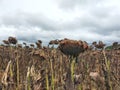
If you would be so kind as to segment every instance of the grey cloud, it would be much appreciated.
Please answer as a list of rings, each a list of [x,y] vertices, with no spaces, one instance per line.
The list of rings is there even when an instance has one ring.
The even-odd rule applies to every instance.
[[[59,4],[60,8],[69,9],[70,9],[74,8],[78,6],[79,7],[87,7],[95,5],[99,3],[102,3],[103,0],[97,1],[99,0],[59,0]]]
[[[56,34],[56,31],[49,30],[45,31],[47,30],[43,30],[39,28],[32,27],[28,28],[23,27],[21,28],[16,28],[19,30],[15,32],[16,37],[20,40],[22,40],[28,42],[32,42],[33,43],[37,41],[38,40],[42,40],[43,42],[43,44],[48,44],[49,41],[53,39],[57,39],[59,36],[60,35]]]
[[[1,19],[1,24],[3,24],[7,26],[15,26],[16,27],[20,25],[25,25],[26,23],[24,19],[24,17],[16,15],[14,16],[2,16]]]
[[[38,27],[43,29],[44,30],[53,30],[57,29],[56,25],[57,27],[57,23],[55,21],[51,20],[43,15],[41,14],[37,15],[33,14],[28,13],[30,14],[26,13],[18,13],[12,16],[4,16],[0,17],[3,18],[1,20],[1,24],[13,26],[17,27],[21,26],[30,27]]]
[[[0,0],[1,3],[3,0]]]
[[[0,30],[5,31],[6,31],[7,34],[5,35],[4,33],[3,37],[4,37],[3,40],[6,37],[10,36],[14,36],[18,38],[18,40],[22,41],[31,42],[35,42],[40,39],[44,41],[44,43],[48,43],[49,40],[58,38],[60,37],[57,30],[58,30],[58,25],[55,20],[50,20],[50,19],[46,17],[41,14],[41,16],[39,13],[39,15],[27,13],[18,13],[14,15],[9,15],[9,16],[7,15],[0,17],[1,18],[0,25]],[[3,28],[2,29],[2,24],[5,27]],[[5,32],[1,32],[3,33]],[[10,32],[12,33],[9,33]]]
[[[9,36],[12,36],[10,35],[17,37],[17,38],[19,41],[19,42],[23,41],[29,43],[33,43],[40,39],[41,40],[42,40],[44,45],[47,45],[50,40],[55,39],[62,39],[66,37],[67,38],[80,40],[84,40],[90,43],[93,41],[97,41],[100,40],[105,41],[105,43],[107,42],[120,41],[119,36],[120,31],[113,31],[111,34],[107,35],[102,34],[97,31],[93,32],[92,31],[85,28],[81,30],[79,29],[75,29],[74,31],[72,30],[65,30],[57,31],[47,30],[49,31],[42,30],[39,28],[30,27],[30,28],[23,27],[15,28],[17,27],[12,27],[12,28],[8,26],[7,29],[5,29],[7,28],[1,30],[5,31],[7,33],[9,33],[10,30],[10,34],[6,34],[5,36],[3,31],[1,34],[3,35],[2,38],[5,39]],[[1,28],[0,26],[0,31],[1,29]],[[1,37],[0,40],[2,40]]]
[[[32,16],[28,15],[28,18],[26,20],[31,26],[35,26],[40,27],[45,30],[56,30],[57,29],[56,25],[57,27],[57,23],[53,20],[50,20],[50,19],[42,15],[37,16],[39,15],[36,16],[34,14],[33,16],[31,15]]]
[[[4,34],[4,32],[2,32],[2,37],[12,35],[16,36],[20,41],[33,42],[34,42],[39,39],[43,40],[44,43],[48,43],[49,40],[54,39],[62,39],[66,37],[66,38],[77,39],[81,39],[89,42],[97,40],[102,40],[106,42],[119,41],[120,43],[120,13],[115,11],[117,9],[113,7],[101,6],[98,7],[95,3],[102,3],[102,1],[94,0],[61,0],[62,11],[63,10],[66,8],[71,8],[69,9],[79,6],[80,8],[84,7],[85,11],[85,14],[82,16],[74,18],[72,21],[68,21],[61,23],[61,21],[57,21],[53,20],[42,14],[35,14],[20,12],[22,13],[17,13],[13,15],[8,15],[0,16],[0,24],[5,26],[7,30],[7,34]],[[4,30],[4,28],[1,28],[1,25],[0,28],[0,30]],[[11,31],[13,32],[9,32],[9,28]]]
[[[48,31],[44,30],[43,30],[39,28],[33,27],[31,27],[27,28],[29,27],[24,27],[22,26],[18,27],[4,26],[4,27],[0,25],[0,33],[1,31],[0,35],[1,33],[0,43],[2,43],[2,40],[6,39],[10,36],[13,36],[17,38],[19,42],[20,43],[24,41],[25,42],[30,43],[34,43],[38,40],[42,40],[44,45],[47,45],[50,40],[56,39],[60,37],[59,34],[56,33],[56,30],[55,32],[51,30],[46,30]]]
[[[109,2],[108,0],[104,0],[104,3],[103,0],[100,1],[96,0],[73,0],[75,1],[71,0],[60,0],[60,6],[64,8],[61,10],[66,10],[64,6],[65,5],[66,7],[69,6],[68,8],[70,9],[76,6],[79,6],[78,10],[80,8],[82,8],[84,9],[86,13],[85,12],[84,16],[78,17],[73,20],[73,21],[65,23],[61,28],[62,29],[70,29],[68,30],[78,29],[83,30],[85,28],[91,31],[96,32],[100,34],[106,35],[110,35],[112,32],[113,31],[119,31],[120,29],[120,14],[117,6],[113,5],[110,5],[109,7]],[[86,8],[83,8],[84,6]],[[63,3],[65,4],[62,4]]]
[[[96,8],[88,11],[88,13],[87,13],[83,16],[78,18],[78,17],[73,20],[73,21],[65,23],[61,28],[64,29],[74,30],[77,29],[81,30],[81,31],[85,29],[92,32],[96,32],[103,35],[109,35],[113,33],[115,30],[116,32],[120,31],[120,13],[118,12],[119,13],[114,12],[114,8],[112,9],[101,7],[100,7],[98,12]]]

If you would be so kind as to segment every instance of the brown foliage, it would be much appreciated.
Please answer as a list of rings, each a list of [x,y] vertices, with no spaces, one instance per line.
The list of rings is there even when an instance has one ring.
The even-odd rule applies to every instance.
[[[41,49],[42,47],[42,42],[43,41],[39,40],[35,43],[37,46],[37,48]]]
[[[26,48],[21,48],[7,47],[7,48],[3,46],[0,48],[0,76],[1,74],[0,80],[4,73],[8,63],[11,59],[13,67],[10,68],[13,70],[13,80],[9,74],[10,72],[9,70],[8,75],[8,81],[13,81],[11,82],[7,82],[10,84],[6,87],[4,87],[4,83],[3,82],[1,87],[1,81],[0,83],[0,87],[5,90],[16,90],[16,88],[20,90],[25,90],[25,85],[27,85],[26,75],[28,71],[28,67],[30,67],[30,82],[31,90],[46,90],[46,85],[47,81],[46,80],[46,75],[48,78],[49,90],[53,90],[52,85],[53,87],[52,81],[52,77],[54,81],[54,90],[80,90],[78,89],[85,90],[107,90],[106,80],[108,82],[107,78],[105,77],[109,76],[110,83],[112,87],[112,90],[119,90],[120,88],[120,50],[104,50],[105,52],[105,57],[102,51],[98,50],[91,51],[93,50],[86,51],[89,47],[87,43],[88,42],[83,41],[71,40],[69,39],[59,40],[59,48],[65,55],[63,55],[60,51],[60,50],[53,48],[55,49],[47,48],[47,47],[40,49],[32,48],[32,49],[26,46]],[[67,58],[66,55],[77,56],[78,54],[78,61],[77,65],[75,62],[74,66],[73,81],[71,79],[71,73],[70,69],[72,64],[68,62],[70,58]],[[16,83],[17,73],[17,69],[16,64],[17,66],[17,61],[18,59],[19,68],[19,72],[20,78],[19,84],[18,87]],[[105,59],[108,63],[108,67],[105,64]],[[108,72],[107,69],[109,67],[110,70]],[[108,76],[106,72],[110,74]]]
[[[9,44],[9,41],[7,40],[3,40],[3,43],[7,45]]]
[[[66,55],[70,55],[74,57],[76,57],[82,52],[83,52],[88,49],[88,45],[87,42],[83,41],[79,40],[81,41],[73,40],[72,40],[66,39],[68,40],[64,40],[60,41],[58,49],[59,47],[60,51]]]
[[[42,44],[42,41],[40,40],[37,41],[41,44]]]
[[[59,44],[59,42],[56,38],[56,40],[52,40],[49,42],[49,46],[50,45],[56,44],[55,45]]]
[[[10,37],[12,36],[8,37],[8,40],[10,44],[16,44],[17,43],[17,39],[14,37]]]
[[[96,47],[96,49],[102,49],[106,46],[105,45],[102,41],[99,41],[97,45],[97,42],[95,42],[91,43],[95,46],[93,47]]]
[[[118,44],[118,42],[113,42],[113,46],[117,46]]]
[[[120,50],[120,44],[118,42],[114,42],[112,45],[112,49],[116,50]]]

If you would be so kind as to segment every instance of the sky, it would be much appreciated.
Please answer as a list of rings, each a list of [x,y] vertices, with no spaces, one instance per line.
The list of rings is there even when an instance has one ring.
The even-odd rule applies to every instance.
[[[97,41],[101,40],[105,43],[109,44],[115,41],[120,42],[120,0],[0,0],[0,43],[2,43],[2,40],[6,39],[10,36],[12,36],[16,37],[19,41],[19,43],[25,42],[32,43],[36,42],[38,40],[42,40],[45,45],[51,40],[58,39],[68,38],[71,39],[87,41],[88,43],[92,43],[93,41]]]

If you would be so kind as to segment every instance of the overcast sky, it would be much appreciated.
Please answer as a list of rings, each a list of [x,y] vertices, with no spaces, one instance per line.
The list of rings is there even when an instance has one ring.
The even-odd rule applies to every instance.
[[[8,36],[16,36],[20,43],[22,41],[31,42],[29,43],[35,42],[39,39],[43,41],[43,43],[47,43],[50,41],[48,40],[57,39],[69,38],[71,39],[84,40],[90,43],[90,42],[102,40],[106,43],[108,43],[116,41],[120,42],[120,0],[0,0],[0,42],[4,39],[8,39]]]

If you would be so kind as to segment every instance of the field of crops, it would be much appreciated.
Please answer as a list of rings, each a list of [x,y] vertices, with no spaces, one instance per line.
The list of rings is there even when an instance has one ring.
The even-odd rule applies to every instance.
[[[78,59],[78,63],[75,62],[75,58],[64,55],[61,51],[56,48],[42,48],[40,49],[32,47],[17,47],[13,45],[11,46],[0,45],[0,90],[120,90],[120,50],[88,50],[84,52],[79,54]]]

